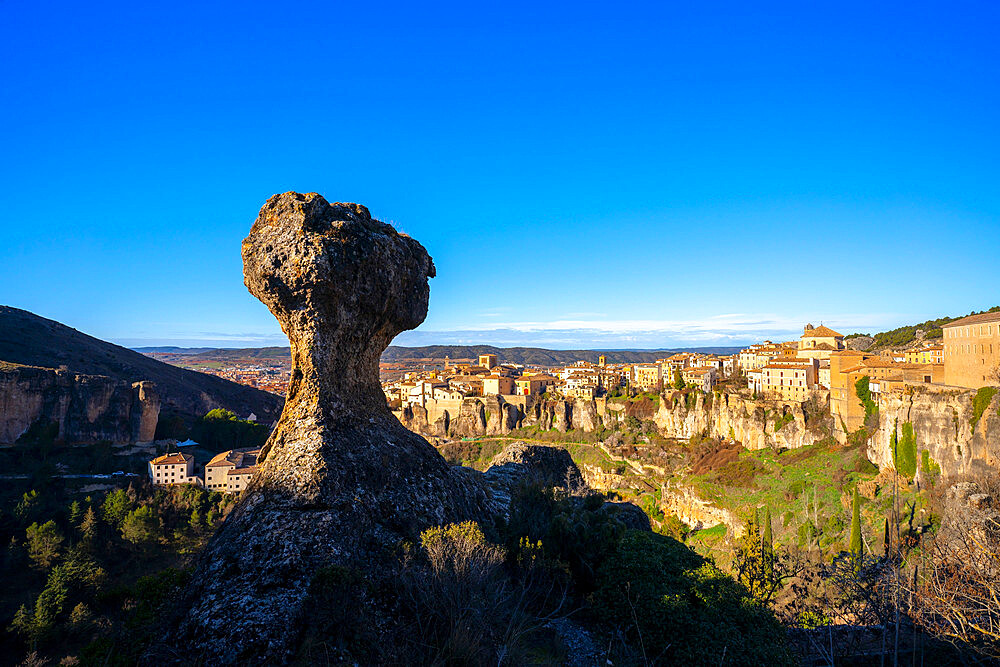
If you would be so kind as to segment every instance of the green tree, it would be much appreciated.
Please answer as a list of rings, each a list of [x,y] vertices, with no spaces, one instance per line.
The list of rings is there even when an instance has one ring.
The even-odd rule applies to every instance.
[[[189,520],[189,524],[192,529],[197,530],[201,527],[202,523],[202,518],[197,508],[196,508],[191,511]]]
[[[769,506],[765,506],[765,515],[763,523],[762,548],[765,554],[769,555],[773,555],[773,535],[772,528],[771,511]]]
[[[102,511],[103,517],[111,526],[120,527],[122,523],[132,508],[132,503],[125,490],[118,488],[107,495],[102,506]]]
[[[264,444],[269,434],[269,429],[262,424],[238,418],[236,414],[228,410],[220,409],[214,409],[208,413],[196,423],[192,429],[191,437],[209,449],[219,450],[248,447],[258,447]]]
[[[649,532],[629,531],[618,542],[617,550],[603,562],[598,572],[597,587],[592,597],[594,611],[600,619],[621,630],[633,646],[641,647],[644,656],[635,662],[649,664],[721,664],[772,665],[793,664],[786,645],[784,631],[768,609],[750,599],[747,590],[707,560],[674,539]]]
[[[121,524],[121,534],[124,539],[134,544],[142,544],[154,541],[157,537],[158,531],[158,523],[149,506],[143,505],[129,512]]]
[[[38,492],[33,489],[24,493],[15,508],[14,513],[21,520],[26,522],[33,519],[38,513],[40,506],[40,502]]]
[[[35,643],[54,629],[72,594],[87,588],[96,588],[105,577],[104,571],[93,561],[83,557],[71,557],[65,562],[55,566],[49,573],[45,586],[37,598],[32,608],[22,605],[15,614],[11,628]]]
[[[89,542],[93,540],[96,535],[98,520],[92,506],[89,506],[84,514],[79,526],[81,536],[84,540]]]
[[[73,526],[77,525],[82,515],[82,506],[78,500],[74,500],[69,507],[69,517],[71,525]]]
[[[857,488],[855,488],[853,493],[852,506],[852,514],[849,550],[856,558],[862,556],[862,542],[860,512],[860,502]]]
[[[675,370],[673,374],[673,385],[674,389],[679,390],[683,389],[685,385],[681,372],[679,370]]]
[[[737,544],[734,554],[733,567],[737,580],[745,586],[755,600],[762,603],[768,602],[777,591],[780,584],[774,568],[773,543],[769,542],[765,548],[765,533],[762,529],[759,517],[758,510],[754,508],[745,514],[745,532]]]
[[[33,523],[26,530],[27,539],[28,555],[38,568],[45,569],[51,567],[60,555],[64,538],[53,519],[43,524]]]

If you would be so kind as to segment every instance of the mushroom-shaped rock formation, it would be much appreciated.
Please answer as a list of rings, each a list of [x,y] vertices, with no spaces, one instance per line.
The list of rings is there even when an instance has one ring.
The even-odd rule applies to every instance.
[[[328,203],[321,195],[289,192],[268,199],[242,246],[246,286],[273,312],[291,342],[292,378],[282,416],[265,446],[262,465],[235,508],[203,553],[187,597],[188,608],[176,636],[185,653],[209,664],[285,662],[293,650],[304,598],[313,575],[321,566],[342,565],[376,570],[393,546],[429,526],[489,516],[491,499],[481,479],[448,465],[427,441],[404,428],[387,408],[378,375],[379,356],[397,333],[418,326],[426,316],[433,262],[421,244],[372,217],[363,205]]]

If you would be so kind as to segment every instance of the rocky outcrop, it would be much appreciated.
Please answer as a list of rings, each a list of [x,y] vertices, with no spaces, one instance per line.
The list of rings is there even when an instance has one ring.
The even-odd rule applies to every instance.
[[[378,356],[398,333],[416,326],[426,317],[429,278],[435,274],[430,257],[419,243],[371,217],[364,205],[331,204],[317,194],[284,193],[267,200],[243,245],[245,285],[274,313],[291,343],[292,377],[284,410],[264,449],[264,462],[237,506],[202,554],[188,599],[190,607],[174,639],[186,652],[209,664],[286,662],[301,618],[302,602],[314,572],[327,565],[360,566],[375,578],[396,544],[430,526],[489,516],[491,499],[482,478],[449,466],[426,440],[405,429],[387,408],[378,377]],[[477,427],[486,427],[480,414],[476,414]]]
[[[818,411],[815,417],[809,418],[802,404],[795,402],[755,400],[735,394],[694,392],[687,394],[665,394],[653,419],[665,437],[684,439],[702,435],[738,441],[748,449],[781,448],[791,449],[813,444],[832,432],[833,424],[826,411]]]
[[[503,467],[512,466],[520,466],[525,470],[524,481],[538,484],[549,487],[560,487],[572,490],[583,486],[583,479],[579,469],[565,449],[558,447],[528,445],[521,442],[515,442],[506,447],[491,460],[487,476]]]
[[[410,430],[426,435],[460,437],[473,437],[491,435],[506,435],[518,428],[537,425],[544,430],[556,429],[565,432],[570,429],[594,431],[603,423],[595,401],[582,399],[570,400],[545,400],[532,396],[517,404],[509,402],[503,396],[467,397],[459,401],[428,401],[427,406],[409,405],[396,412],[398,419]]]
[[[0,444],[14,444],[20,441],[28,446],[37,441],[56,441],[68,444],[88,444],[107,440],[114,444],[124,444],[153,441],[161,404],[154,385],[149,382],[130,383],[103,376],[76,374],[69,371],[0,363]]]
[[[918,389],[908,394],[883,394],[879,399],[879,427],[869,442],[868,456],[870,460],[880,466],[895,468],[892,443],[894,433],[898,442],[903,440],[904,428],[912,430],[917,463],[916,475],[919,480],[925,474],[921,452],[927,450],[929,467],[936,463],[945,478],[973,472],[984,466],[995,468],[1000,466],[1000,393],[995,394],[976,419],[973,402],[977,392],[960,390],[941,392]]]
[[[707,528],[720,524],[724,524],[735,532],[742,526],[742,522],[731,512],[699,497],[696,493],[686,487],[664,488],[660,508],[667,515],[674,514],[685,523],[697,529]]]

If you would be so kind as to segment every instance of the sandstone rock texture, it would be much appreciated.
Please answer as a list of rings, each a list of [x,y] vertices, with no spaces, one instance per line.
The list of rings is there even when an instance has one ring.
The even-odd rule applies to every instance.
[[[422,245],[370,216],[364,205],[329,203],[320,195],[289,192],[268,199],[242,246],[245,284],[277,317],[292,346],[292,379],[283,413],[265,448],[265,461],[239,503],[202,555],[187,602],[190,606],[174,639],[184,652],[208,664],[285,662],[294,646],[302,601],[315,570],[328,565],[362,566],[371,573],[401,539],[414,537],[425,527],[487,516],[493,502],[482,477],[449,466],[426,440],[404,428],[388,409],[378,378],[378,357],[395,335],[424,321],[428,303],[428,280],[436,269]],[[481,415],[467,415],[483,427]]]
[[[32,433],[44,432],[56,440],[72,444],[87,444],[106,441],[116,444],[153,441],[160,409],[160,401],[154,384],[150,382],[131,383],[103,376],[78,374],[67,371],[5,363],[0,362],[0,444],[22,443],[30,446]]]

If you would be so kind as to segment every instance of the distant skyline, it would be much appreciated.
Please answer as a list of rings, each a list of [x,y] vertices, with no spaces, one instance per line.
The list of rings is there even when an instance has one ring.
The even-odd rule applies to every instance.
[[[559,348],[646,348],[738,345],[797,336],[807,321],[847,333],[870,332],[1000,305],[1000,133],[999,4],[988,2],[686,5],[618,3],[614,7],[380,3],[204,4],[9,2],[0,4],[0,123],[5,130],[0,168],[0,303],[20,307],[118,344],[243,347],[287,344],[275,320],[242,284],[240,243],[267,197],[286,190],[317,191],[331,201],[355,201],[423,243],[437,264],[427,321],[394,344],[486,344]]]

